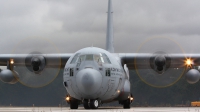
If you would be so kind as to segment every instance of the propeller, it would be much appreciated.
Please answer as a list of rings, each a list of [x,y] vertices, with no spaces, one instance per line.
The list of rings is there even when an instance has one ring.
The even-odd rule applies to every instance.
[[[59,58],[54,59],[53,62],[57,64],[57,66],[56,67],[48,66],[47,65],[52,62],[47,56],[46,54],[52,53],[56,54],[59,53],[57,49],[53,43],[50,40],[42,38],[28,38],[19,42],[19,43],[15,48],[13,52],[15,54],[27,54],[26,58],[23,60],[21,60],[21,63],[25,63],[25,66],[15,66],[15,63],[13,69],[18,72],[19,76],[19,82],[24,85],[30,87],[36,88],[45,86],[52,82],[57,76],[59,74],[61,63],[61,59]],[[29,52],[28,54],[26,53]]]
[[[173,60],[170,56],[170,54],[175,53],[183,53],[183,51],[179,45],[178,44],[178,43],[173,40],[169,38],[163,37],[152,37],[154,38],[149,38],[141,44],[141,45],[138,49],[138,53],[145,53],[149,54],[150,59],[143,60],[142,61],[140,57],[136,57],[135,59],[135,63],[136,71],[141,80],[147,84],[154,87],[158,87],[161,88],[170,86],[177,82],[182,76],[185,70],[185,68],[171,68],[170,65]],[[144,65],[145,67],[141,69],[140,70],[141,63],[145,63]]]

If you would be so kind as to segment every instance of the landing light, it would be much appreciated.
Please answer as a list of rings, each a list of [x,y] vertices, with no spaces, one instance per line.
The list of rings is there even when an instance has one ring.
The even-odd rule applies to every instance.
[[[130,97],[130,100],[133,101],[135,99],[132,97]]]
[[[69,95],[68,97],[67,95],[66,100],[69,101],[70,99]]]
[[[10,60],[10,64],[14,64],[14,60]]]
[[[120,90],[116,91],[119,93],[120,93]]]
[[[191,66],[193,63],[191,59],[187,59],[185,62],[187,66]]]

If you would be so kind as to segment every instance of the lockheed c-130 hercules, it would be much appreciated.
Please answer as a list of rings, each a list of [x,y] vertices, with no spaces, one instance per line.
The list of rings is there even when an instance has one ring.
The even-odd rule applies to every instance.
[[[199,82],[200,74],[196,67],[200,65],[200,54],[178,54],[172,53],[170,54],[164,51],[158,51],[151,53],[114,53],[113,40],[113,15],[112,4],[111,0],[108,0],[108,8],[107,27],[106,50],[100,48],[94,47],[90,47],[84,48],[80,50],[73,54],[42,54],[38,52],[34,52],[27,54],[0,54],[0,66],[7,66],[7,69],[1,71],[0,76],[1,80],[6,83],[14,84],[18,81],[22,83],[31,87],[36,87],[41,84],[34,79],[34,78],[38,79],[38,74],[43,78],[50,81],[55,75],[51,76],[50,74],[56,74],[55,69],[60,67],[64,69],[63,78],[63,84],[66,89],[68,94],[66,99],[69,104],[71,109],[77,109],[79,104],[83,104],[85,109],[97,109],[101,104],[116,101],[123,105],[124,108],[130,108],[130,104],[132,103],[133,99],[130,88],[129,73],[129,69],[138,71],[137,73],[141,79],[148,84],[155,87],[165,87],[171,85],[177,81],[184,73],[186,78],[189,83],[194,83]],[[25,67],[29,71],[33,74],[30,75],[23,72],[19,73],[22,68],[19,67]]]

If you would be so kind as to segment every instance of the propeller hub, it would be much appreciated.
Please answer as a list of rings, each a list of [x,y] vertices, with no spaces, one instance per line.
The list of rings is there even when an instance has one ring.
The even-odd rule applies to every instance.
[[[164,68],[162,67],[166,64],[166,60],[165,56],[157,56],[155,59],[155,65],[159,68]]]
[[[31,60],[31,62],[33,67],[40,66],[41,62],[39,58],[35,57]]]

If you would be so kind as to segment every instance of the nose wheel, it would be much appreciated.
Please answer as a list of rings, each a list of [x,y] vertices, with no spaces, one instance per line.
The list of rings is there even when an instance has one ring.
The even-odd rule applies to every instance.
[[[92,100],[94,99],[90,99],[90,101],[86,100],[83,101],[83,105],[85,109],[97,109],[99,106],[99,101],[96,99]]]
[[[93,109],[97,109],[99,106],[99,101],[97,100],[90,100],[90,107]]]

